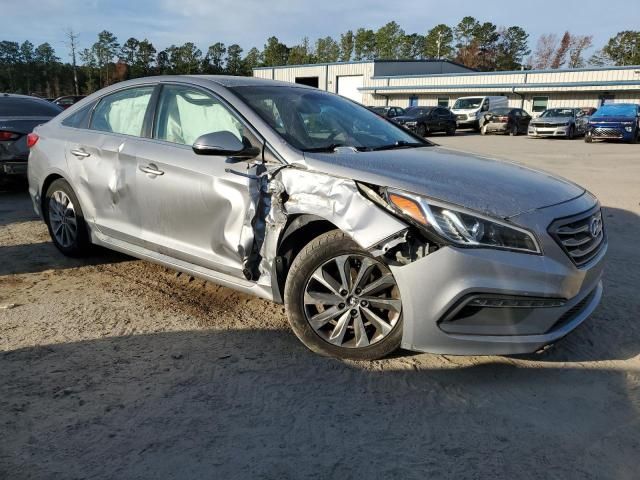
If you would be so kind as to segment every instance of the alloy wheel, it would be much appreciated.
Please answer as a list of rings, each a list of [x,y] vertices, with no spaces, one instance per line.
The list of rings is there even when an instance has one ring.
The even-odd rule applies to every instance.
[[[72,246],[77,238],[78,229],[75,208],[71,200],[67,194],[60,190],[56,190],[50,197],[48,215],[52,233],[58,244],[64,248],[68,248]]]
[[[401,316],[401,302],[397,285],[391,272],[386,265],[372,258],[357,254],[346,254],[328,260],[315,270],[305,285],[303,298],[305,316],[311,327],[323,340],[334,345],[347,348],[361,348],[377,343],[388,335],[397,324]]]

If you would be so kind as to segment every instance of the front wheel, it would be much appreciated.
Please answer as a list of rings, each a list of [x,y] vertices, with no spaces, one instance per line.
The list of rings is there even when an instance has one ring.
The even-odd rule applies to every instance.
[[[585,134],[584,141],[587,143],[592,143],[593,141],[593,140],[592,136],[590,132],[588,132]]]
[[[419,124],[417,127],[417,133],[420,137],[424,137],[427,135],[428,131],[425,125],[423,124]]]
[[[322,355],[359,360],[371,360],[384,357],[399,348],[402,334],[402,306],[398,287],[392,274],[386,264],[368,254],[345,233],[336,230],[324,234],[311,241],[294,260],[287,278],[284,297],[289,321],[296,336],[311,350]]]

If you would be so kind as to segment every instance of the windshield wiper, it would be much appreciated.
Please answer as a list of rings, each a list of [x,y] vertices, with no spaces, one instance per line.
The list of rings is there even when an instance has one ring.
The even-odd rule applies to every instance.
[[[302,149],[302,151],[307,152],[333,152],[336,148],[341,147],[346,145],[338,143],[334,143],[324,146],[320,147],[308,148]]]
[[[397,141],[396,143],[392,144],[384,145],[376,147],[372,147],[370,151],[374,151],[389,150],[403,148],[414,148],[421,147],[429,145],[418,142]]]

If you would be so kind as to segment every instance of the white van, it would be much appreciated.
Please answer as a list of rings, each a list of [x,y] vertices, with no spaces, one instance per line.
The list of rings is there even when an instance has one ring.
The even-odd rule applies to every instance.
[[[505,96],[475,96],[471,97],[462,97],[458,98],[451,109],[452,113],[456,116],[457,128],[472,128],[479,131],[480,127],[479,121],[484,113],[497,108],[508,107],[508,98]]]

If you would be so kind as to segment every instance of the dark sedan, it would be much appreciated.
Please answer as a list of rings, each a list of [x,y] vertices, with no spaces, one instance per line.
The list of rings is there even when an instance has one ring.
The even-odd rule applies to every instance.
[[[86,96],[83,95],[69,95],[65,96],[59,97],[52,101],[63,109],[66,109],[78,102]]]
[[[483,123],[481,127],[481,134],[494,133],[498,133],[509,134],[513,136],[523,133],[527,133],[528,126],[531,120],[531,116],[524,110],[517,108],[498,108],[485,114],[483,119]]]
[[[444,132],[448,135],[454,135],[457,127],[456,118],[448,109],[441,107],[428,106],[424,107],[410,107],[406,109],[404,115],[395,118],[393,120],[423,137],[431,133],[438,132]]]
[[[27,175],[27,160],[29,152],[27,135],[38,125],[46,122],[60,113],[63,109],[57,105],[40,98],[28,96],[2,93],[0,97],[0,176],[13,175]]]
[[[394,119],[405,114],[405,110],[400,107],[391,107],[387,106],[381,107],[372,106],[367,108],[381,116],[390,119]]]

